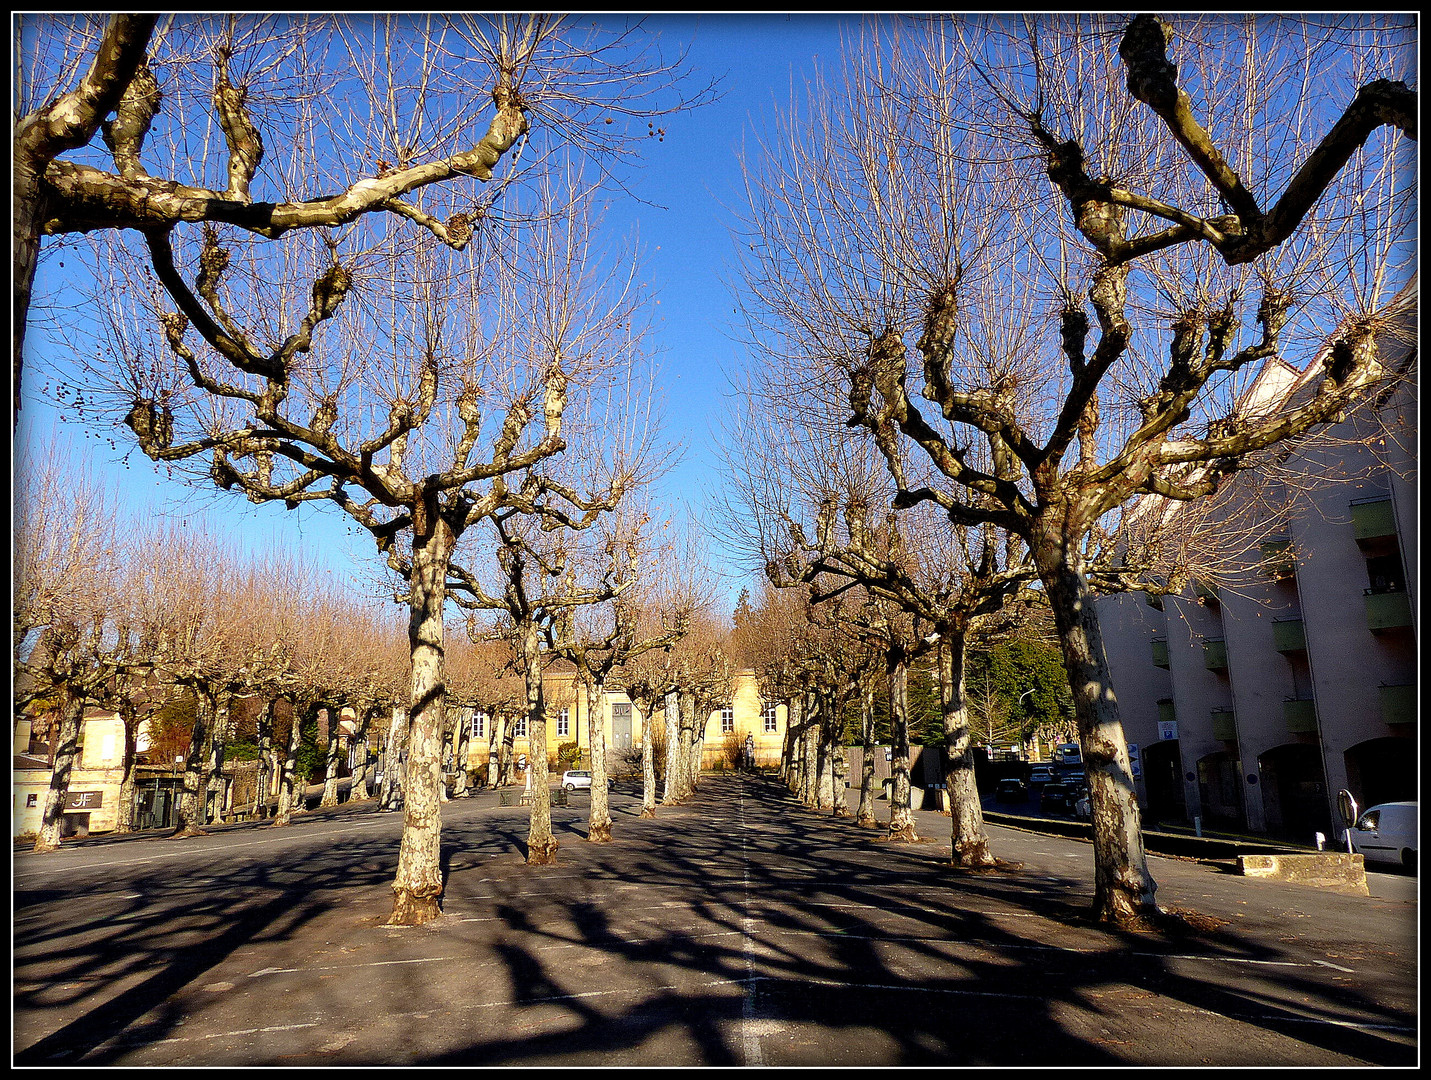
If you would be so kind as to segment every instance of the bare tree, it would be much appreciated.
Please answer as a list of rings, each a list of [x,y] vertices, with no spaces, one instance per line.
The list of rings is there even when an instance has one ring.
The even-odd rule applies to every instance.
[[[1216,150],[1166,55],[1169,27],[1149,15],[1127,23],[1096,16],[1000,22],[932,22],[854,58],[848,92],[784,132],[751,196],[758,236],[747,279],[780,354],[843,376],[854,423],[873,433],[897,486],[896,507],[934,502],[957,524],[992,526],[1022,538],[1051,606],[1074,700],[1094,803],[1095,911],[1116,922],[1156,912],[1127,755],[1092,601],[1094,587],[1167,587],[1098,560],[1117,541],[1119,510],[1144,493],[1188,502],[1211,493],[1245,456],[1326,423],[1386,376],[1374,343],[1388,297],[1406,281],[1413,218],[1408,147],[1394,129],[1413,135],[1414,93],[1383,78],[1407,70],[1410,25],[1390,20],[1188,20],[1183,31],[1199,42],[1197,86],[1220,119]],[[1298,406],[1271,414],[1235,410],[1239,389],[1263,361],[1291,349],[1316,364],[1315,386]],[[927,420],[906,389],[912,360],[940,417]],[[904,469],[912,445],[935,472],[929,483]],[[1280,190],[1273,211],[1261,211],[1261,193]]]
[[[454,250],[462,250],[519,174],[552,166],[552,146],[571,145],[611,165],[632,155],[641,140],[660,137],[655,119],[710,98],[709,87],[682,98],[683,55],[662,56],[655,38],[635,24],[555,15],[302,16],[116,14],[108,17],[28,14],[15,22],[14,175],[14,404],[19,414],[24,333],[43,237],[121,229],[166,233],[180,223],[221,222],[270,240],[293,230],[342,227],[371,212],[406,219]]]

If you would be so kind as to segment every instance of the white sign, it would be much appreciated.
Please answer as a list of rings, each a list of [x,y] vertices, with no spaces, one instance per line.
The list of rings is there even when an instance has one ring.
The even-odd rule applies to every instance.
[[[1178,740],[1178,728],[1176,720],[1159,722],[1159,736],[1160,740]]]
[[[1128,743],[1128,750],[1131,772],[1134,779],[1141,779],[1141,760],[1138,744],[1134,743]]]

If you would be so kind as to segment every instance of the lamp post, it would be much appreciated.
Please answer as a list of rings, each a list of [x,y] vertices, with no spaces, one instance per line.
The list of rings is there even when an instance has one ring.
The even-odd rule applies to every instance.
[[[1026,747],[1025,740],[1022,734],[1022,724],[1021,727],[1020,750],[1022,759],[1026,761],[1028,757]],[[1024,699],[1033,693],[1035,688],[1030,687],[1021,694],[1017,702],[1017,706],[1021,706]]]
[[[177,778],[179,765],[185,760],[183,756],[175,755],[171,783],[171,798],[168,819],[163,827],[168,827],[175,823],[174,818],[177,812],[178,790]]]

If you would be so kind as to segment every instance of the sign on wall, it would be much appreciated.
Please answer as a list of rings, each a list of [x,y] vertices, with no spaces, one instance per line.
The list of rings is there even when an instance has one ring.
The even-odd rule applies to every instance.
[[[102,804],[102,792],[98,791],[89,792],[68,792],[65,805],[65,810],[91,810],[99,808]]]
[[[1160,740],[1177,740],[1178,736],[1177,720],[1159,721],[1159,736]]]
[[[1142,775],[1141,770],[1141,758],[1138,744],[1134,743],[1128,743],[1128,750],[1131,772],[1134,779],[1141,779]]]

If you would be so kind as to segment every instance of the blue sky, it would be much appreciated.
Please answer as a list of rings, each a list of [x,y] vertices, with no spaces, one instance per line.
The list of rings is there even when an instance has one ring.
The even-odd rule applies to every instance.
[[[667,500],[700,508],[707,492],[719,482],[714,444],[723,410],[729,406],[729,373],[749,362],[738,340],[730,290],[733,213],[742,198],[737,150],[770,119],[772,105],[786,106],[818,65],[838,64],[841,28],[852,26],[858,17],[758,15],[651,16],[645,24],[669,42],[690,42],[689,60],[697,85],[719,77],[723,94],[717,102],[664,121],[665,141],[649,143],[631,191],[640,199],[619,201],[608,211],[607,224],[614,229],[636,228],[648,279],[657,291],[654,344],[659,354],[668,435],[684,449],[684,460],[663,481]],[[123,456],[104,439],[86,438],[81,428],[61,422],[54,407],[39,396],[38,364],[30,363],[18,437],[19,449],[59,439],[70,444],[102,478],[113,478],[126,506],[203,521],[259,550],[275,539],[294,542],[314,553],[337,575],[355,579],[377,557],[370,539],[350,525],[336,507],[322,504],[286,511],[280,506],[254,507],[230,492],[200,491],[171,482],[136,449]],[[42,263],[35,291],[37,298],[55,294],[65,273],[54,258]],[[32,321],[26,352],[65,349],[67,344]],[[721,564],[731,607],[745,577],[738,568]]]

